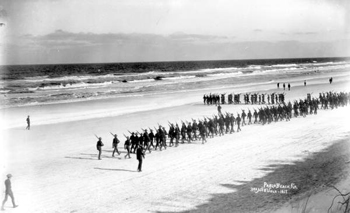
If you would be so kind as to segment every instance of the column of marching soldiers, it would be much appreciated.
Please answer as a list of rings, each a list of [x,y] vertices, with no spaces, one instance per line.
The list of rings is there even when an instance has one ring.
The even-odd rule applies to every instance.
[[[258,93],[246,93],[244,94],[243,95],[244,103],[247,104],[273,104],[284,103],[285,99],[285,93],[273,93],[269,94],[265,93],[260,94]],[[226,99],[226,93],[222,94],[213,94],[209,93],[211,94],[204,94],[203,97],[203,103],[208,105],[227,104],[240,104],[241,102],[241,94],[228,94],[227,97],[227,102]]]
[[[135,153],[137,147],[142,147],[143,151],[147,151],[151,152],[151,148],[161,150],[173,146],[177,147],[179,144],[190,143],[199,139],[203,144],[207,142],[207,138],[212,138],[216,136],[222,136],[225,134],[230,134],[241,131],[241,126],[259,123],[263,125],[285,120],[285,121],[289,121],[293,116],[296,117],[300,116],[304,117],[312,114],[316,115],[319,108],[324,109],[332,109],[347,106],[350,102],[350,92],[347,93],[343,92],[338,93],[332,92],[325,93],[320,93],[318,98],[311,98],[311,94],[307,94],[307,97],[303,100],[295,100],[292,105],[291,101],[287,103],[282,102],[277,105],[260,107],[259,109],[254,109],[253,113],[249,108],[247,114],[244,110],[235,117],[233,113],[220,113],[211,117],[205,117],[201,119],[192,119],[192,121],[181,121],[181,126],[177,123],[172,123],[168,122],[169,130],[167,131],[164,126],[158,125],[158,129],[157,127],[142,129],[142,132],[137,131],[131,133],[129,130],[130,136],[125,135],[126,139],[124,147],[127,151],[127,155],[124,157],[130,156],[130,153]]]

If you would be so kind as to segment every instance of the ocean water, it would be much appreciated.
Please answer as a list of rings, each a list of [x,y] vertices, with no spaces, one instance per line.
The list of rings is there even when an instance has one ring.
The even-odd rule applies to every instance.
[[[350,58],[307,58],[305,59],[282,59],[260,60],[242,60],[208,61],[168,62],[128,63],[84,64],[29,65],[9,65],[0,67],[0,103],[2,108],[55,103],[79,101],[104,98],[132,96],[141,96],[147,94],[165,93],[175,91],[186,91],[216,88],[234,87],[238,88],[272,84],[279,82],[286,82],[290,79],[313,79],[327,75],[334,77],[349,75],[350,63]]]

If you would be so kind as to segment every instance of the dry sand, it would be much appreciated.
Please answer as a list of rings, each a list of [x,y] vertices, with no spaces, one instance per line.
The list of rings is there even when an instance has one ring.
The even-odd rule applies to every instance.
[[[170,96],[147,97],[125,101],[126,105],[148,102],[161,104],[169,100],[175,102],[184,99],[184,105],[166,105],[155,110],[138,110],[124,114],[111,113],[111,116],[101,116],[97,118],[77,119],[56,123],[44,122],[46,117],[49,121],[51,110],[56,109],[53,116],[70,114],[74,117],[74,109],[79,109],[79,102],[65,105],[47,105],[2,111],[4,117],[9,120],[9,114],[17,121],[23,118],[23,124],[27,114],[31,114],[33,122],[36,115],[41,116],[41,125],[33,124],[31,131],[26,131],[24,126],[3,129],[1,133],[1,177],[5,180],[6,173],[12,173],[13,190],[19,207],[12,210],[10,199],[5,206],[7,212],[177,212],[181,211],[210,212],[294,212],[301,212],[297,204],[302,202],[311,192],[316,194],[310,198],[307,208],[312,212],[325,211],[317,207],[322,205],[328,208],[335,193],[325,184],[333,184],[345,191],[350,191],[349,185],[344,183],[349,159],[350,119],[348,107],[331,110],[320,110],[318,115],[295,118],[288,122],[283,121],[264,126],[260,125],[244,126],[241,132],[213,138],[203,146],[200,141],[161,151],[147,152],[142,173],[136,172],[137,162],[134,155],[129,159],[124,159],[125,152],[120,144],[121,155],[112,159],[112,137],[109,132],[117,133],[123,144],[124,140],[123,134],[130,130],[134,131],[160,124],[167,126],[167,121],[176,122],[216,114],[215,106],[202,106],[200,91],[191,93],[175,93]],[[348,81],[331,84],[316,83],[305,87],[299,85],[293,86],[291,91],[286,91],[288,99],[304,98],[311,91],[317,95],[321,91],[341,91],[348,90]],[[260,188],[267,184],[295,185],[297,189],[288,190],[283,193],[254,192],[251,188]],[[112,100],[112,104],[106,101],[88,102],[84,103],[85,107],[97,110],[111,110],[113,105],[120,106]],[[97,161],[96,141],[94,133],[102,137],[104,143],[102,161]],[[235,113],[252,106],[223,105],[223,111]],[[276,91],[276,88],[265,88],[266,92]],[[322,198],[322,193],[328,194]]]

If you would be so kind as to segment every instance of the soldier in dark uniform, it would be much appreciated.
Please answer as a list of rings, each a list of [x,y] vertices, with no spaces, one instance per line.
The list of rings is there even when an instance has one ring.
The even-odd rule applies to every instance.
[[[152,148],[154,148],[154,144],[153,144],[155,136],[152,129],[150,129],[149,137],[150,139],[150,148],[152,145]]]
[[[288,90],[290,90],[291,86],[290,87],[290,83],[288,83]]]
[[[231,128],[230,133],[234,133],[235,132],[234,129],[235,118],[233,114],[234,113],[231,113],[230,120],[230,126]]]
[[[169,128],[169,133],[168,134],[170,138],[169,146],[172,147],[174,144],[174,142],[173,142],[175,138],[175,130],[173,124],[171,124]]]
[[[165,150],[167,147],[166,141],[167,137],[166,138],[167,133],[166,132],[165,127],[162,127],[163,130],[161,136],[162,134],[162,144],[164,147]]]
[[[248,125],[253,123],[251,121],[252,115],[252,114],[250,110],[249,111],[247,115],[249,120],[248,123]]]
[[[241,118],[239,114],[238,113],[236,120],[237,128],[237,132],[241,131],[240,125],[241,123]]]
[[[206,137],[206,129],[204,125],[200,122],[199,122],[198,126],[201,139],[202,139],[202,144],[204,144],[204,142],[207,142]]]
[[[120,154],[120,152],[118,150],[118,145],[120,141],[119,140],[117,137],[117,134],[114,134],[113,143],[112,141],[112,146],[114,149],[112,155],[113,158],[116,151],[117,152],[119,156]]]
[[[177,123],[176,122],[175,131],[175,146],[177,147],[179,145],[180,133],[180,129]]]
[[[99,153],[98,156],[98,160],[101,160],[102,146],[104,146],[103,142],[102,144],[102,139],[103,138],[99,137],[97,142],[96,147]]]
[[[127,151],[127,153],[124,158],[126,158],[128,156],[130,158],[131,158],[130,155],[130,144],[131,146],[130,138],[128,137],[126,137],[126,140],[124,144],[124,149],[128,150]]]
[[[15,208],[19,206],[15,204],[15,201],[14,196],[12,190],[11,184],[11,180],[10,180],[12,176],[13,175],[9,174],[8,173],[7,178],[5,181],[5,197],[2,203],[1,211],[2,209],[2,211],[6,210],[4,208],[4,206],[7,201],[9,195],[11,199],[12,200],[13,208]]]
[[[181,133],[181,138],[183,144],[186,138],[186,126],[184,122],[182,122]]]
[[[194,121],[193,119],[192,128],[193,136],[194,140],[197,140],[197,134],[198,126],[195,119]]]
[[[137,171],[140,172],[142,171],[142,166],[143,158],[145,158],[143,148],[141,145],[138,145],[136,152],[136,156],[138,161],[139,162]]]
[[[257,109],[254,109],[254,119],[255,117],[254,123],[257,123],[258,121],[257,122],[258,114],[256,110]]]
[[[219,136],[224,135],[224,119],[222,115],[221,115],[218,120],[219,128]]]
[[[188,142],[190,143],[192,140],[192,127],[190,121],[189,124],[187,126],[187,132],[186,130],[187,134]]]
[[[136,142],[137,139],[134,132],[132,132],[130,137],[131,145],[130,151],[133,153],[135,152],[137,141]]]
[[[245,120],[246,114],[244,110],[242,110],[242,126],[245,125],[246,125]]]
[[[146,148],[149,152],[150,153],[151,153],[150,144],[150,140],[149,135],[147,131],[147,129],[144,130],[143,139],[145,150]]]

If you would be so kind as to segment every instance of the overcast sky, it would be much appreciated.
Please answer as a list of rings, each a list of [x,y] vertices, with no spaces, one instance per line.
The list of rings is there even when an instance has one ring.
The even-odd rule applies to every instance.
[[[350,4],[348,0],[212,0],[74,0],[0,0],[0,21],[6,24],[0,27],[1,51],[1,64],[71,63],[131,62],[139,61],[207,60],[271,58],[289,57],[321,57],[350,56]]]

